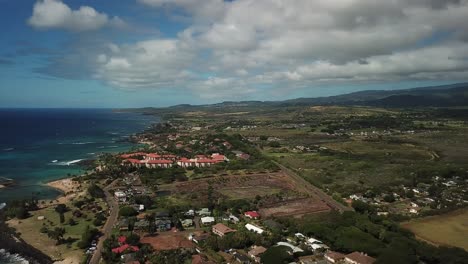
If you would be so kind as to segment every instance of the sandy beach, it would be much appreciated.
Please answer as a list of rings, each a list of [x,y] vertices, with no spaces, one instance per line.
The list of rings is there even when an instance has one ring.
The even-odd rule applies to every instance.
[[[74,181],[70,178],[65,178],[67,179],[55,180],[57,181],[48,182],[46,185],[53,188],[57,189],[61,191],[65,194],[69,194],[67,193],[78,191],[80,185],[78,182]]]
[[[53,200],[54,201],[58,201],[58,203],[66,203],[82,194],[83,191],[80,183],[74,181],[70,178],[65,178],[67,179],[63,179],[50,182],[49,182],[44,185],[54,188],[64,193],[60,196]],[[50,202],[46,205],[50,206]]]

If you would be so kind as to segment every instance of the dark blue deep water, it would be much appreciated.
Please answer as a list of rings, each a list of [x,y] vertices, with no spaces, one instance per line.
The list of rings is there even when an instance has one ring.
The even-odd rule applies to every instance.
[[[130,135],[138,132],[159,121],[156,117],[132,113],[123,113],[115,112],[109,109],[0,109],[0,177],[6,177],[14,180],[15,184],[11,187],[0,189],[0,203],[13,199],[24,198],[30,198],[33,193],[41,198],[55,198],[59,193],[55,190],[41,185],[48,181],[65,177],[68,173],[75,174],[83,172],[81,168],[72,162],[77,160],[95,158],[99,153],[108,152],[120,152],[136,146],[123,140]]]

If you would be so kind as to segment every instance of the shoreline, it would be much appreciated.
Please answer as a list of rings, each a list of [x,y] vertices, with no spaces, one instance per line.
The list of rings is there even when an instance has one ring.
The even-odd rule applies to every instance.
[[[75,181],[73,181],[73,177],[66,177],[68,178],[63,178],[58,180],[54,180],[43,184],[43,185],[57,190],[62,193],[56,197],[52,199],[45,199],[41,201],[57,201],[57,203],[61,203],[65,204],[82,194],[83,190],[81,184]],[[46,207],[51,205],[46,203]]]

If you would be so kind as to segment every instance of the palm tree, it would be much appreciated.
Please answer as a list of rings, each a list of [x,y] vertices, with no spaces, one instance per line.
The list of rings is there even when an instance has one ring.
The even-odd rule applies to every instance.
[[[145,216],[145,220],[148,221],[148,231],[150,234],[154,234],[156,230],[155,221],[156,223],[156,218],[154,213],[152,213]]]

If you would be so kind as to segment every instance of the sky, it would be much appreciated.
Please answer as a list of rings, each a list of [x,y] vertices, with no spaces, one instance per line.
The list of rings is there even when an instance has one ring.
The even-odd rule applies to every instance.
[[[468,80],[468,0],[235,0],[231,1],[211,0],[0,0],[0,107],[159,107],[185,103],[200,104],[247,100],[281,100],[302,97],[326,96],[372,89],[398,89],[463,82]]]

